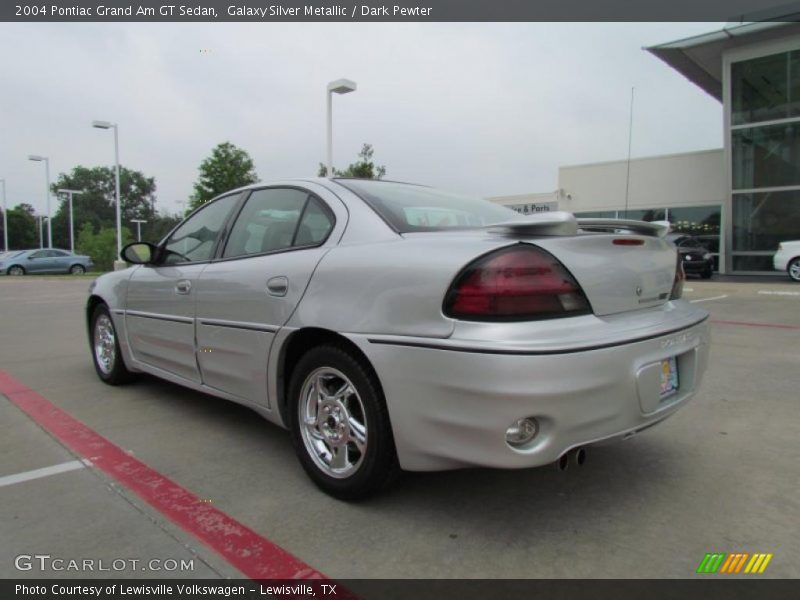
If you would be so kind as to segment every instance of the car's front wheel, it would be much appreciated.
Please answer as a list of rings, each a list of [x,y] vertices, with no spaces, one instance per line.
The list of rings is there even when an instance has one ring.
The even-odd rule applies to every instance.
[[[25,275],[25,269],[22,267],[18,265],[14,265],[9,268],[7,272],[9,276],[20,276]]]
[[[71,266],[69,270],[69,273],[73,275],[77,275],[84,274],[86,271],[85,267],[81,265],[77,264],[72,266]]]
[[[304,469],[317,486],[327,493],[340,499],[353,500],[374,494],[392,480],[399,470],[388,413],[382,391],[376,376],[368,364],[343,346],[332,344],[317,347],[307,352],[299,361],[292,374],[289,392],[292,436],[299,459]]]
[[[787,268],[787,272],[789,276],[792,280],[796,282],[800,282],[800,257],[796,257],[790,261]]]
[[[117,385],[127,382],[132,378],[132,374],[128,370],[123,361],[113,321],[106,305],[100,304],[94,310],[91,322],[91,337],[93,361],[97,373],[101,380],[110,385]]]

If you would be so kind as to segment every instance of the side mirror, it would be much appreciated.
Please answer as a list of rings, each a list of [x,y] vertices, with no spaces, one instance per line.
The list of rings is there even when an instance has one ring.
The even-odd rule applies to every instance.
[[[126,262],[134,264],[151,264],[156,254],[157,247],[152,244],[145,242],[135,242],[127,245],[121,250],[120,257]]]

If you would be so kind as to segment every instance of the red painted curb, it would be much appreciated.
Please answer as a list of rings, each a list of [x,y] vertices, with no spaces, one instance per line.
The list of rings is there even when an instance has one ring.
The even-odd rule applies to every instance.
[[[95,467],[133,492],[175,524],[205,544],[250,579],[313,579],[328,580],[326,576],[272,542],[258,534],[129,454],[37,393],[16,380],[4,371],[0,371],[0,392],[64,445],[80,456],[90,460]],[[349,593],[339,597],[350,597]]]
[[[800,330],[800,325],[777,324],[741,321],[729,320],[712,320],[711,323],[713,324],[734,325],[756,327],[796,330]]]

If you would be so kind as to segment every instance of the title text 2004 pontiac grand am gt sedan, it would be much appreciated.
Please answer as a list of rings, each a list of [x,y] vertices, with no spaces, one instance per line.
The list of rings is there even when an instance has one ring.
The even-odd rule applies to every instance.
[[[196,210],[157,246],[135,242],[122,251],[134,267],[101,276],[92,286],[86,312],[94,364],[101,379],[115,385],[142,371],[247,406],[290,431],[302,466],[318,487],[339,498],[357,498],[377,491],[401,469],[427,471],[473,466],[524,468],[554,462],[593,442],[625,437],[660,422],[688,401],[706,369],[709,339],[706,312],[681,299],[683,276],[674,247],[663,239],[665,225],[631,221],[577,220],[568,212],[524,217],[506,208],[417,185],[354,179],[312,179],[260,184],[227,193]]]

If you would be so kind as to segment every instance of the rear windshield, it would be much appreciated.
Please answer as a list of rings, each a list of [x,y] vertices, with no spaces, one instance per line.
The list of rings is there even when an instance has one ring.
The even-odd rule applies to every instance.
[[[374,180],[336,179],[337,182],[352,191],[364,200],[386,221],[400,233],[477,228],[490,224],[523,218],[512,209],[480,199],[463,196],[423,186]]]

